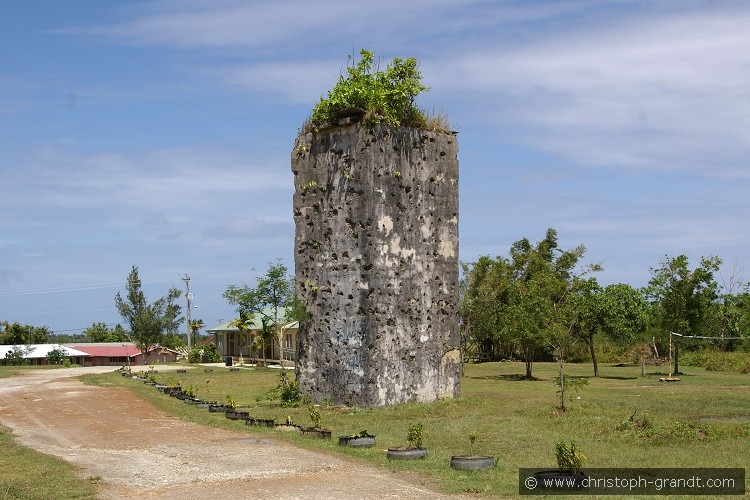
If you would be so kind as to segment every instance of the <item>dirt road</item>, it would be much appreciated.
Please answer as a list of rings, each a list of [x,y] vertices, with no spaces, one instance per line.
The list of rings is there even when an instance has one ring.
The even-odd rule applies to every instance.
[[[111,367],[34,370],[15,377],[0,379],[0,423],[11,428],[21,444],[79,465],[82,477],[101,477],[100,498],[109,499],[144,497],[160,499],[202,499],[219,495],[229,498],[315,499],[421,499],[450,498],[428,490],[406,477],[331,455],[295,448],[270,436],[261,438],[227,430],[210,428],[169,417],[125,389],[88,386],[73,378],[81,374],[113,371]]]

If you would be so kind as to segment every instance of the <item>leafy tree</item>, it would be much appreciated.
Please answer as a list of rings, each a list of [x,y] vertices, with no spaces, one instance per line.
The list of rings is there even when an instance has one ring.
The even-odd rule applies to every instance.
[[[80,343],[87,342],[88,340],[85,334],[82,331],[77,333],[59,333],[51,334],[48,342],[51,343],[63,344],[70,343]]]
[[[175,350],[182,348],[184,345],[183,336],[179,334],[175,333],[166,333],[163,334],[159,343],[163,347]]]
[[[35,344],[43,344],[48,343],[51,332],[47,326],[37,327],[30,325],[22,325],[18,322],[10,323],[4,320],[0,325],[3,331],[0,334],[0,343],[4,345]]]
[[[95,322],[89,327],[85,329],[83,333],[85,334],[89,342],[95,343],[99,343],[108,342],[110,332],[108,327],[106,323],[100,322]]]
[[[25,345],[13,345],[10,350],[6,352],[5,357],[7,363],[14,366],[30,364],[30,360],[26,359],[26,356],[30,353],[31,349]]]
[[[216,363],[221,361],[217,346],[213,343],[209,343],[203,346],[194,346],[188,354],[188,361],[191,363],[197,363],[201,362],[204,357],[207,363]]]
[[[115,304],[118,311],[130,328],[130,337],[142,354],[145,362],[146,354],[150,348],[160,343],[164,334],[176,334],[180,320],[180,306],[174,301],[181,296],[181,291],[173,287],[169,290],[167,295],[149,304],[141,288],[142,283],[139,277],[137,266],[133,266],[126,282],[127,295],[124,299],[118,292],[115,298]]]
[[[465,351],[470,349],[467,344],[471,343],[478,356],[488,355],[493,358],[497,355],[498,346],[503,342],[500,335],[501,323],[501,311],[504,300],[504,292],[510,280],[507,263],[503,258],[493,259],[487,256],[482,256],[474,263],[462,263],[463,275],[460,285],[461,294],[459,308],[459,312],[461,320],[462,339]],[[511,346],[506,353],[508,358],[512,356],[513,347]]]
[[[382,122],[394,125],[422,128],[427,124],[425,114],[415,104],[416,96],[429,89],[421,83],[421,73],[416,59],[412,58],[405,59],[394,58],[384,72],[374,68],[375,56],[371,51],[363,49],[360,52],[360,61],[347,67],[346,76],[341,75],[337,83],[326,98],[321,97],[320,101],[313,110],[310,121],[313,126],[318,127],[336,123],[340,113],[361,110],[365,115],[364,119],[372,123]]]
[[[690,270],[687,256],[680,255],[673,258],[665,256],[659,268],[650,268],[652,277],[646,290],[647,296],[652,303],[659,328],[666,335],[672,332],[688,335],[702,335],[706,330],[711,304],[718,298],[718,284],[713,276],[718,270],[722,260],[717,257],[701,258],[699,267]]]
[[[681,255],[674,258],[665,257],[660,268],[650,269],[652,277],[647,288],[647,294],[651,298],[658,327],[665,337],[669,338],[671,332],[687,335],[703,335],[708,331],[714,303],[718,297],[718,284],[714,277],[722,262],[719,257],[701,257],[700,266],[690,270],[687,256]],[[677,344],[675,344],[674,363],[674,372],[679,373]]]
[[[730,268],[727,275],[721,272],[721,292],[718,300],[713,303],[709,313],[710,318],[707,322],[706,335],[717,337],[720,339],[712,342],[724,349],[732,350],[746,342],[750,331],[750,283],[745,282],[742,278],[742,272],[735,262]],[[737,339],[744,337],[745,342]]]
[[[293,278],[289,276],[287,267],[280,262],[276,264],[270,264],[265,274],[258,278],[255,287],[230,285],[222,296],[231,304],[235,306],[241,322],[250,317],[258,317],[264,325],[268,324],[272,329],[271,340],[277,339],[280,357],[283,349],[282,343],[281,330],[284,324],[299,319],[300,310],[296,307],[297,301],[295,300]],[[282,374],[286,373],[282,368]]]
[[[59,365],[63,364],[68,361],[67,354],[66,350],[60,347],[57,347],[52,349],[47,353],[46,358],[49,363],[55,365]]]
[[[514,345],[520,352],[526,366],[526,377],[531,379],[533,362],[541,352],[550,347],[555,349],[561,361],[572,340],[569,301],[581,286],[584,274],[602,269],[597,265],[590,265],[576,271],[579,261],[585,253],[585,247],[581,245],[572,250],[558,249],[557,234],[554,229],[548,229],[545,238],[534,246],[525,238],[515,242],[510,249],[508,258],[500,257],[494,260],[484,256],[475,264],[464,267],[465,275],[465,287],[460,308],[464,328],[469,328],[480,344],[495,345],[499,340]]]
[[[128,341],[127,334],[120,324],[111,329],[104,322],[96,322],[82,332],[86,335],[88,341],[94,343],[119,342],[124,342]]]
[[[604,333],[609,339],[618,344],[625,345],[630,344],[644,332],[647,325],[649,314],[648,305],[641,292],[625,284],[614,284],[602,289],[594,279],[590,279],[584,282],[576,294],[572,298],[570,305],[571,313],[571,325],[573,335],[585,341],[589,348],[594,371],[594,377],[598,377],[598,365],[595,352],[595,338],[600,333]]]
[[[525,327],[515,331],[525,352],[526,377],[531,378],[531,364],[537,351],[546,342],[554,348],[561,366],[561,377],[563,377],[562,362],[567,350],[573,341],[570,317],[571,313],[570,300],[584,285],[584,276],[591,272],[596,272],[602,269],[600,265],[590,264],[577,271],[578,263],[585,253],[585,246],[581,245],[571,250],[559,249],[556,230],[549,228],[546,233],[545,238],[533,247],[527,239],[518,240],[511,248],[510,253],[517,301],[513,306],[512,311],[515,316],[525,318]]]

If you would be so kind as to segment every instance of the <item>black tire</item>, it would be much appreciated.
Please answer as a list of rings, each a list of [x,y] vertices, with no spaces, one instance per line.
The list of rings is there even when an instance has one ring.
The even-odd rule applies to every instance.
[[[494,467],[494,457],[490,456],[453,456],[451,459],[451,467],[460,470],[485,470]]]

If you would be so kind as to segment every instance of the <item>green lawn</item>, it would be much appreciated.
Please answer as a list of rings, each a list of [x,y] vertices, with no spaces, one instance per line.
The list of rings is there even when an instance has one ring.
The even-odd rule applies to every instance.
[[[10,430],[0,425],[0,448],[3,452],[0,456],[0,499],[37,499],[42,500],[53,499],[92,499],[96,497],[96,488],[99,478],[91,477],[87,479],[81,479],[77,474],[77,469],[63,460],[37,452],[17,444]]]
[[[322,426],[333,430],[334,440],[321,440],[249,427],[169,397],[144,384],[113,374],[85,377],[90,384],[126,386],[169,413],[210,426],[228,427],[259,433],[269,433],[302,446],[350,455],[383,467],[418,473],[425,483],[449,493],[476,492],[494,496],[518,494],[518,468],[555,467],[554,447],[557,442],[575,440],[588,458],[587,467],[745,467],[750,453],[750,375],[710,371],[681,365],[681,382],[665,383],[658,380],[666,374],[666,368],[651,368],[645,377],[640,376],[640,367],[600,366],[600,378],[590,378],[589,384],[573,395],[569,412],[558,411],[557,387],[552,382],[558,366],[552,362],[534,364],[535,381],[522,380],[523,365],[516,363],[488,363],[469,365],[461,382],[462,398],[426,404],[408,404],[390,408],[368,409],[321,406]],[[310,426],[307,408],[284,408],[265,396],[279,381],[278,369],[242,369],[234,372],[221,367],[206,373],[202,367],[180,374],[157,374],[160,383],[179,382],[183,388],[193,385],[199,397],[223,402],[229,394],[255,418],[293,419],[294,423]],[[384,449],[404,443],[408,425],[421,421],[428,433],[424,443],[430,452],[426,460],[388,463]],[[473,453],[494,455],[498,465],[490,471],[464,472],[449,469],[450,455],[469,453],[469,434],[475,430],[478,436]],[[375,449],[352,449],[338,446],[336,436],[355,433],[365,429],[378,437]],[[591,377],[591,365],[565,365],[569,375]],[[635,411],[635,425],[623,425]]]

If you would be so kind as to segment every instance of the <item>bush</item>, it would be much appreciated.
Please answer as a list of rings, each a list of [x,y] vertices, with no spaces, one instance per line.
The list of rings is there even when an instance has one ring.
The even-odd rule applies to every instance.
[[[299,388],[299,385],[297,381],[289,381],[284,370],[280,374],[280,381],[278,385],[270,391],[269,391],[267,396],[269,400],[281,400],[281,407],[298,407],[302,405],[307,405],[311,404],[311,398],[308,396],[303,396]]]
[[[6,353],[5,358],[7,363],[14,366],[25,365],[30,364],[30,360],[26,359],[26,357],[29,353],[30,349],[24,346],[15,345]]]
[[[297,381],[289,381],[286,385],[281,387],[280,396],[282,407],[292,407],[301,406],[303,398],[299,389],[299,385]]]
[[[68,367],[70,363],[67,357],[67,352],[62,347],[57,347],[52,349],[47,353],[46,358],[49,364],[57,365],[61,365],[68,361]]]
[[[425,436],[424,426],[420,423],[409,425],[407,433],[407,441],[411,447],[421,449],[423,445],[423,441]]]
[[[217,363],[221,361],[216,344],[211,343],[200,347],[197,346],[192,348],[188,355],[188,359],[189,363],[198,363],[203,362],[203,358],[205,357],[205,362],[212,363]]]
[[[343,113],[363,113],[363,119],[369,123],[386,123],[391,125],[424,128],[428,126],[443,128],[448,123],[443,115],[437,119],[429,120],[424,112],[416,106],[415,99],[420,93],[429,89],[421,83],[421,75],[416,58],[401,59],[395,57],[383,72],[373,67],[376,58],[371,51],[363,49],[360,52],[360,61],[347,67],[346,76],[342,75],[326,98],[321,97],[320,101],[314,108],[308,124],[314,128],[335,125]]]
[[[562,441],[557,444],[555,449],[558,466],[560,470],[570,470],[576,473],[580,471],[586,459],[585,455],[580,450],[574,441],[569,445]]]
[[[694,351],[680,352],[680,365],[704,367],[707,371],[727,371],[746,374],[750,372],[750,358],[747,353],[739,352],[725,352],[712,349],[701,349]]]

